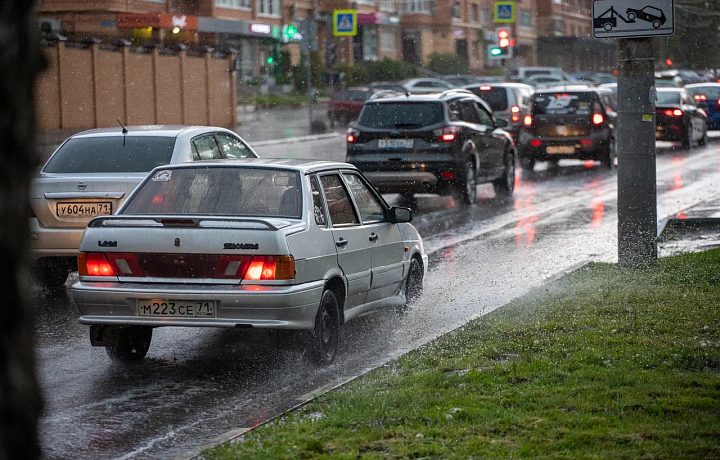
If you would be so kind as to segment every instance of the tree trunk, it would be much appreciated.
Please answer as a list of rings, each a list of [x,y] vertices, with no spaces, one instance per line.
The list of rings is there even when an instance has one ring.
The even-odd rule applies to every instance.
[[[33,98],[33,81],[44,64],[39,47],[38,26],[30,0],[0,0],[0,267],[0,292],[3,296],[0,324],[0,460],[37,459],[40,454],[37,432],[37,423],[42,401],[35,371],[33,314],[29,300],[30,275],[29,268],[29,232],[27,222],[29,181],[38,161],[34,143],[35,129]]]

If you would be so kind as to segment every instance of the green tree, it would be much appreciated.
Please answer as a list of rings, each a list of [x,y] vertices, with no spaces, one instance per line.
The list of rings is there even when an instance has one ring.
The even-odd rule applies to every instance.
[[[720,68],[720,57],[717,51],[720,46],[720,41],[718,35],[718,25],[720,25],[720,6],[717,0],[710,1],[702,0],[683,0],[676,3],[675,20],[675,34],[666,40],[665,49],[665,56],[671,59],[676,67],[696,69],[711,68]]]
[[[459,56],[455,54],[440,54],[434,53],[429,55],[428,62],[428,67],[431,71],[445,75],[454,74],[468,74],[468,63]]]

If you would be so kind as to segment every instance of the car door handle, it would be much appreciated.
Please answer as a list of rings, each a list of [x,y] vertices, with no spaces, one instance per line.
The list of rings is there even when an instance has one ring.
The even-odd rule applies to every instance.
[[[372,233],[371,234],[369,237],[369,241],[373,242],[378,240],[379,238],[378,234]]]
[[[347,245],[348,244],[348,240],[346,240],[341,237],[337,242],[336,240],[336,246],[339,247],[343,247]]]

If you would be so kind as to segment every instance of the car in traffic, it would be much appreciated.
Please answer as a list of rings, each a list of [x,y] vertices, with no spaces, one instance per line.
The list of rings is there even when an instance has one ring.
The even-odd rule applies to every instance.
[[[477,184],[489,182],[493,184],[497,195],[508,196],[513,193],[515,177],[515,145],[511,135],[503,129],[507,124],[507,120],[495,118],[490,108],[483,100],[466,90],[456,89],[436,94],[416,95],[379,94],[367,101],[357,123],[347,131],[347,162],[356,166],[381,193],[398,193],[408,198],[420,193],[451,195],[463,204],[473,204],[477,198]]]
[[[684,88],[693,98],[698,106],[704,110],[707,116],[707,130],[720,130],[720,84],[716,83],[701,83],[697,84],[686,85]]]
[[[444,80],[436,78],[415,78],[402,81],[401,84],[408,92],[417,94],[441,92],[450,89],[454,88],[454,85]]]
[[[521,82],[529,78],[542,75],[543,76],[554,76],[563,81],[570,82],[577,82],[574,78],[560,68],[556,67],[534,67],[519,67],[510,72],[510,78],[512,81]]]
[[[626,8],[626,16],[629,21],[633,21],[636,19],[642,20],[650,23],[656,29],[664,25],[667,19],[664,13],[661,9],[651,6],[646,6],[640,9],[630,8]]]
[[[683,88],[657,88],[656,117],[656,140],[675,142],[680,142],[684,148],[689,148],[695,141],[699,145],[705,145],[707,141],[707,115],[704,109],[698,106],[696,102],[689,92]]]
[[[348,122],[357,118],[363,106],[364,102],[374,94],[383,89],[369,87],[354,87],[335,93],[330,100],[328,107],[328,116],[331,128],[336,124],[342,126],[347,126]]]
[[[38,282],[50,291],[62,289],[70,271],[77,270],[76,259],[83,231],[92,218],[112,214],[120,207],[127,197],[152,169],[160,165],[210,159],[258,157],[245,141],[232,131],[216,127],[168,126],[130,126],[119,128],[95,129],[78,133],[65,140],[51,156],[31,184],[29,215],[32,255],[35,260],[35,274]]]
[[[591,87],[593,85],[591,84],[574,79],[569,80],[562,76],[549,74],[537,74],[539,75],[534,75],[523,80],[523,83],[536,89],[540,89],[565,85],[571,85],[586,84]]]
[[[523,120],[523,126],[517,139],[521,166],[524,170],[532,171],[537,161],[549,161],[557,163],[561,159],[599,160],[610,169],[614,166],[616,153],[615,146],[615,131],[616,113],[610,106],[612,92],[608,89],[590,88],[583,86],[566,86],[566,87],[546,89],[537,91],[532,98],[530,112]]]
[[[515,136],[522,125],[522,119],[527,114],[531,97],[534,92],[534,88],[528,85],[517,83],[506,83],[490,84],[479,84],[467,85],[463,88],[473,93],[479,97],[488,104],[493,114],[497,118],[501,118],[509,121],[508,126],[504,129]]]
[[[305,341],[310,355],[318,364],[330,364],[336,356],[341,324],[379,308],[402,308],[421,293],[427,264],[421,237],[413,226],[410,208],[389,207],[358,170],[349,164],[308,160],[252,160],[216,161],[163,166],[153,170],[115,215],[92,219],[83,237],[78,258],[79,281],[72,286],[72,299],[81,312],[80,324],[90,325],[91,345],[104,347],[112,358],[123,361],[141,360],[147,353],[155,326],[248,328],[288,331],[294,341]]]
[[[381,81],[379,82],[375,82],[368,84],[368,87],[375,90],[389,90],[399,92],[404,92],[407,90],[403,86],[396,82]]]
[[[467,75],[458,74],[454,75],[445,75],[441,77],[445,81],[456,87],[461,87],[468,84],[473,84],[477,82],[477,77],[473,75]]]

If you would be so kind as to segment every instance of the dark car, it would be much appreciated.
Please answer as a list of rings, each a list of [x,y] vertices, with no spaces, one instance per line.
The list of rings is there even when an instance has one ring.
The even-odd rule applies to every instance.
[[[336,93],[332,98],[329,104],[328,112],[331,128],[337,123],[345,127],[349,121],[356,119],[359,115],[365,101],[376,93],[383,90],[379,88],[361,87],[353,87]]]
[[[434,94],[401,96],[389,94],[380,94],[366,102],[357,124],[347,132],[347,162],[359,168],[381,193],[400,193],[407,197],[417,193],[430,193],[455,196],[467,205],[475,202],[477,196],[476,184],[492,181],[497,195],[511,195],[514,189],[515,157],[515,146],[510,134],[501,129],[508,124],[506,120],[494,118],[488,105],[468,90],[454,89]]]
[[[521,166],[526,170],[532,170],[537,161],[551,161],[556,162],[562,159],[598,160],[611,169],[615,162],[615,127],[616,113],[614,105],[614,97],[609,89],[591,88],[580,86],[567,86],[540,90],[535,93],[531,103],[530,114],[524,117],[523,126],[518,137],[518,144]]]
[[[479,97],[488,104],[495,116],[509,121],[509,123],[505,130],[516,136],[521,126],[523,118],[528,112],[530,100],[534,91],[534,87],[520,83],[499,83],[490,85],[486,84],[476,84],[464,86],[465,88]]]
[[[707,130],[720,130],[720,84],[716,83],[702,83],[700,84],[692,84],[684,87],[697,103],[699,107],[703,108],[707,116]]]
[[[403,86],[396,82],[386,82],[382,81],[380,82],[373,82],[368,85],[369,88],[375,90],[389,90],[404,93],[407,91]]]
[[[633,22],[636,18],[650,23],[656,29],[665,24],[666,17],[663,11],[655,7],[649,6],[645,6],[644,8],[638,9],[628,8],[626,11],[627,19]]]
[[[683,147],[687,148],[695,141],[700,145],[705,145],[707,141],[707,116],[704,110],[696,105],[695,101],[684,88],[657,88],[656,118],[656,140],[676,142],[681,142]]]

